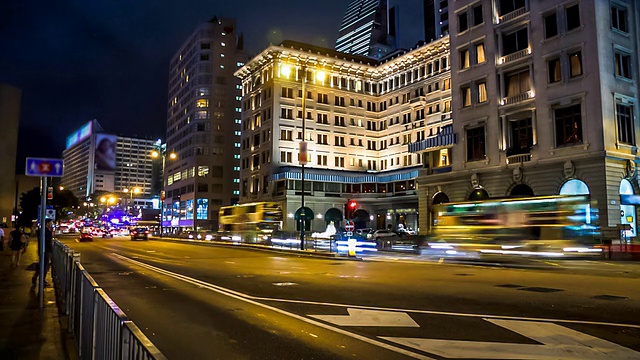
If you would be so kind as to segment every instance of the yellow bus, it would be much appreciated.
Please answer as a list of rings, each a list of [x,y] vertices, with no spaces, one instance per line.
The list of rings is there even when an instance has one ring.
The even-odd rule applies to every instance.
[[[480,201],[441,204],[434,207],[434,226],[428,242],[429,248],[433,250],[441,250],[445,255],[464,256],[477,256],[485,254],[564,257],[571,255],[597,255],[601,250],[593,246],[598,243],[599,232],[597,206],[586,196],[570,196],[558,195],[523,198],[513,198],[491,199]]]
[[[257,202],[230,206],[221,207],[219,211],[219,233],[224,237],[228,237],[234,241],[241,241],[257,243],[263,243],[268,242],[272,232],[282,228],[283,218],[283,214],[280,205],[276,202]]]

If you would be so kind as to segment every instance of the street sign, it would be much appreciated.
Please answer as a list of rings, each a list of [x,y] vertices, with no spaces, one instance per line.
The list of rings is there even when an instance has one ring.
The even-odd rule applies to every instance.
[[[26,170],[25,174],[28,176],[37,176],[44,177],[42,176],[61,177],[63,174],[63,159],[33,158],[26,158]]]
[[[354,223],[351,221],[347,221],[345,224],[345,230],[349,232],[353,231],[354,229]]]

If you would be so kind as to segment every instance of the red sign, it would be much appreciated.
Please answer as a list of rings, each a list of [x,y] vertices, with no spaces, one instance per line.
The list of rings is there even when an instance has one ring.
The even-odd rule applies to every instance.
[[[350,232],[354,230],[354,225],[352,221],[347,221],[345,224],[345,230]]]

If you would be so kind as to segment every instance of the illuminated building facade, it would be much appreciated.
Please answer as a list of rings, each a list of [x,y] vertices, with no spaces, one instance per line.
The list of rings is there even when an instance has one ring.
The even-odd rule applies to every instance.
[[[118,194],[122,201],[133,200],[133,204],[142,207],[158,207],[158,201],[151,201],[153,180],[153,159],[149,156],[156,146],[156,142],[152,140],[119,136],[105,133],[98,121],[93,119],[67,137],[66,148],[63,152],[64,170],[61,184],[66,189],[73,192],[80,201],[89,200],[90,196],[96,192],[106,192]],[[123,190],[129,191],[137,187],[141,191],[132,197]]]
[[[285,215],[284,230],[299,230],[299,223],[295,218],[301,207],[302,181],[299,157],[302,135],[302,121],[306,121],[304,138],[307,143],[307,163],[305,167],[305,205],[314,215],[305,225],[306,231],[324,231],[330,221],[343,226],[344,207],[348,199],[355,199],[359,205],[354,215],[356,228],[395,228],[400,224],[416,229],[418,222],[418,207],[415,180],[422,166],[421,157],[409,151],[409,143],[428,142],[435,149],[442,149],[442,156],[432,160],[441,172],[450,169],[450,154],[447,149],[454,140],[451,134],[449,51],[448,36],[381,63],[372,59],[289,41],[268,47],[235,73],[242,81],[242,122],[240,192],[240,202],[275,201],[280,203]],[[302,90],[302,79],[306,80],[304,94]],[[303,114],[302,96],[306,96]]]
[[[638,90],[638,5],[635,1],[557,0],[480,1],[461,0],[449,3],[451,43],[453,132],[459,139],[452,149],[452,172],[440,173],[428,167],[420,171],[419,184],[420,214],[429,214],[434,203],[496,197],[565,194],[589,194],[598,204],[601,226],[614,228],[619,224],[629,224],[631,229],[625,232],[626,237],[635,237],[636,217],[639,190],[637,178]],[[412,151],[427,157],[434,152],[431,148],[415,146]],[[431,225],[429,216],[420,216],[420,230],[428,230]]]
[[[238,203],[239,193],[240,140],[240,82],[233,74],[249,58],[242,51],[242,37],[237,33],[235,20],[215,17],[209,21],[198,26],[183,44],[171,60],[169,78],[166,151],[177,154],[177,160],[166,159],[164,178],[165,194],[163,228],[172,231],[217,229],[218,210],[221,206]]]

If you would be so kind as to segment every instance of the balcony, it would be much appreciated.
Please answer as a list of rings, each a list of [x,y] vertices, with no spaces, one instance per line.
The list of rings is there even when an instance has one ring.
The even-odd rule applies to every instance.
[[[503,56],[499,58],[498,65],[502,65],[510,63],[519,60],[528,56],[532,53],[530,47],[526,48],[507,55]]]
[[[531,161],[531,155],[530,153],[526,153],[524,154],[520,154],[508,156],[506,160],[507,164],[517,164]]]
[[[409,100],[409,104],[411,107],[419,105],[423,105],[426,104],[426,97],[424,96],[420,96],[412,98]]]
[[[408,151],[413,153],[417,153],[428,149],[442,147],[455,144],[456,142],[456,134],[453,133],[453,129],[452,125],[447,125],[442,127],[441,131],[438,135],[431,137],[425,139],[420,141],[408,144]]]
[[[500,105],[504,106],[507,105],[511,105],[520,103],[533,98],[534,96],[533,91],[529,91],[525,92],[511,96],[503,98],[501,101]]]
[[[507,22],[518,17],[522,15],[526,12],[525,7],[521,7],[521,8],[515,10],[511,12],[504,15],[498,17],[498,19],[497,23],[499,24]]]

